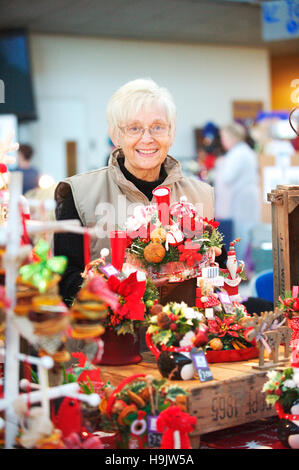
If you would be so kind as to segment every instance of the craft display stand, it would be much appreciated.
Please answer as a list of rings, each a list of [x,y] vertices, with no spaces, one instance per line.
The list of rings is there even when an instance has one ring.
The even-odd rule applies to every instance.
[[[279,185],[267,195],[268,202],[271,202],[272,220],[272,239],[273,271],[274,304],[277,304],[278,298],[281,293],[291,290],[293,285],[299,285],[299,242],[298,238],[299,216],[299,186],[285,185]]]
[[[265,396],[261,391],[267,379],[267,371],[255,370],[252,366],[258,363],[258,359],[249,361],[209,364],[214,380],[202,383],[198,380],[186,381],[171,381],[172,385],[176,384],[188,390],[189,394],[187,401],[187,411],[198,418],[195,431],[190,435],[193,449],[200,448],[200,435],[236,426],[276,415],[275,408],[271,405],[266,405]],[[126,377],[139,373],[150,374],[156,378],[161,379],[154,357],[150,352],[142,353],[144,361],[136,365],[116,367],[101,366],[101,374],[104,381],[109,380],[113,385],[117,385]],[[287,366],[276,367],[276,370],[282,369]]]
[[[38,373],[40,384],[40,391],[30,393],[30,402],[41,401],[44,408],[48,414],[49,408],[48,404],[50,398],[62,396],[70,396],[82,399],[83,395],[78,393],[80,387],[68,387],[64,385],[56,387],[48,387],[48,373],[42,366],[42,361],[20,353],[20,346],[21,332],[14,319],[14,308],[16,301],[16,280],[20,263],[32,249],[31,245],[20,246],[20,240],[22,233],[21,217],[19,206],[23,177],[21,172],[11,172],[9,189],[10,194],[7,224],[0,227],[0,245],[6,245],[6,251],[3,257],[5,269],[5,282],[6,296],[10,301],[10,305],[6,310],[5,347],[1,354],[5,363],[4,398],[0,400],[0,410],[5,410],[5,448],[10,449],[14,447],[18,430],[19,419],[14,408],[14,402],[19,396],[19,361],[35,362],[38,366]],[[66,220],[50,222],[30,221],[26,223],[28,235],[61,232],[85,233],[86,229],[80,226],[78,220]],[[88,230],[89,236],[96,236],[95,228]],[[21,394],[22,398],[26,400],[27,394]],[[98,403],[99,397],[95,397]],[[91,400],[87,396],[87,401]]]

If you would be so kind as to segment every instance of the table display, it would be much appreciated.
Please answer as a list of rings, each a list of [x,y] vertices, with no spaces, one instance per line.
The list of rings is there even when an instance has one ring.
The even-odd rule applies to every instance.
[[[278,415],[298,426],[298,342],[297,313],[298,287],[294,286],[292,294],[282,292],[274,313],[266,312],[260,316],[248,314],[238,295],[238,288],[244,275],[244,263],[236,259],[235,248],[238,239],[231,241],[227,269],[221,270],[214,260],[221,250],[222,238],[217,222],[200,217],[195,207],[184,198],[170,206],[168,188],[157,188],[154,193],[156,203],[146,207],[137,207],[132,218],[127,221],[125,230],[111,232],[111,264],[106,263],[107,249],[103,250],[99,259],[90,261],[88,254],[88,242],[97,232],[69,221],[55,222],[31,221],[29,217],[22,217],[24,205],[20,204],[21,174],[11,172],[8,210],[0,227],[0,242],[5,283],[0,292],[0,311],[1,356],[4,361],[0,386],[1,435],[4,448],[65,449],[183,449],[198,448],[201,434],[274,415],[276,411],[272,405],[275,399]],[[58,284],[67,264],[67,258],[54,256],[43,234],[64,231],[85,234],[86,267],[82,277],[82,286],[69,309],[58,294]],[[191,278],[196,279],[196,305],[187,305],[184,300],[160,305],[157,283],[182,283]],[[66,348],[68,338],[92,345],[89,356]],[[146,341],[149,351],[145,353],[140,350],[141,327],[146,327]],[[295,427],[290,436],[281,438],[291,447],[297,448]],[[53,386],[49,374],[58,367],[61,379]],[[30,345],[30,354],[24,354],[19,346],[21,337]],[[288,406],[275,398],[283,396],[286,387],[293,392],[288,394]],[[33,247],[29,241],[32,234],[40,234],[40,239]],[[292,351],[292,370],[286,366],[291,345]],[[265,385],[269,368],[278,369],[268,377],[272,382]],[[272,361],[260,364],[266,353]],[[20,382],[19,363],[23,364],[23,377]],[[78,363],[67,365],[71,358]]]

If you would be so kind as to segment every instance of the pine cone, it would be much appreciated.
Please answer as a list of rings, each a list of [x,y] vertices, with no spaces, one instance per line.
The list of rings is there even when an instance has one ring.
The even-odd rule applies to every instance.
[[[171,320],[169,316],[164,312],[160,312],[157,317],[157,321],[158,325],[161,329],[168,329],[171,323]]]
[[[205,226],[205,231],[206,231],[208,232],[210,237],[211,237],[213,230],[214,230],[212,226],[208,224],[208,225]]]

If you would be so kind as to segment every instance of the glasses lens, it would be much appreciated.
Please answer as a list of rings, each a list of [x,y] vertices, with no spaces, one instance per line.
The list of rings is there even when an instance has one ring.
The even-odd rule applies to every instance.
[[[156,125],[150,128],[150,133],[154,136],[162,136],[167,134],[168,130],[168,126],[164,125]]]
[[[126,134],[132,137],[137,136],[139,136],[142,132],[142,128],[137,126],[129,126],[125,128],[125,130]]]

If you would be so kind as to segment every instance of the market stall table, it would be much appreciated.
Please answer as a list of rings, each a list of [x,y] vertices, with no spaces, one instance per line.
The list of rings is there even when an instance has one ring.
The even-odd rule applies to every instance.
[[[254,359],[249,361],[220,363],[209,364],[214,380],[202,383],[198,380],[182,381],[171,381],[171,383],[176,384],[188,390],[189,394],[187,404],[188,412],[197,417],[197,427],[190,437],[193,448],[200,448],[200,435],[240,425],[277,415],[275,409],[272,405],[267,405],[265,401],[265,395],[262,391],[263,386],[267,379],[266,372],[251,368],[259,359]],[[156,378],[161,378],[154,356],[150,352],[142,353],[143,361],[138,364],[115,367],[107,366],[101,366],[101,375],[104,380],[117,385],[125,378],[140,373],[152,375]],[[288,364],[282,364],[281,369],[285,368]]]

